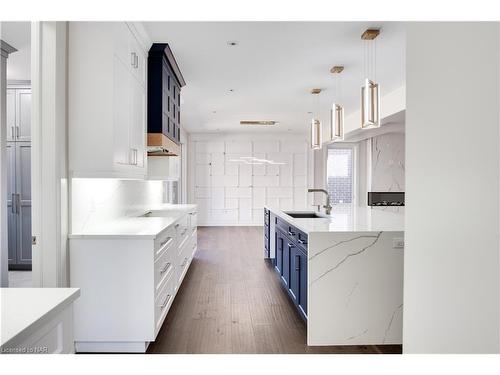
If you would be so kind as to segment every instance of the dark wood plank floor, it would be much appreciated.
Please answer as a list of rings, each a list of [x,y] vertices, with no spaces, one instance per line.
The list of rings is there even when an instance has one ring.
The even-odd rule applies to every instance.
[[[271,265],[263,259],[263,250],[262,227],[198,227],[198,250],[188,272],[155,342],[150,344],[147,353],[321,353],[336,353],[340,354],[355,353],[401,353],[401,346],[354,346],[310,347],[306,345],[306,326],[296,311],[294,306],[285,294]]]

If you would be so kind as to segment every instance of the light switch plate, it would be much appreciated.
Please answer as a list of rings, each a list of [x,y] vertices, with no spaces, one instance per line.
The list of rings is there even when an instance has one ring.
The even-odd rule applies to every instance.
[[[402,248],[404,248],[404,238],[393,238],[393,248],[397,249]]]

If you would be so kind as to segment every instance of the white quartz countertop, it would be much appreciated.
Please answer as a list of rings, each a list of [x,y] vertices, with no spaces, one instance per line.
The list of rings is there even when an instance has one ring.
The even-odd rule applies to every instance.
[[[349,232],[380,231],[404,231],[404,215],[400,209],[382,210],[373,211],[370,207],[363,208],[350,205],[341,205],[333,207],[331,215],[319,214],[325,217],[319,218],[294,218],[285,213],[288,212],[314,212],[307,210],[286,210],[284,211],[268,205],[264,206],[273,213],[302,231],[307,233],[312,232]]]
[[[8,346],[10,340],[16,338],[20,335],[27,336],[41,325],[48,321],[74,301],[80,296],[80,288],[0,288],[1,317],[0,342],[1,347]]]
[[[149,238],[153,239],[164,230],[175,223],[185,214],[196,210],[197,206],[193,204],[162,204],[145,207],[138,207],[127,215],[116,219],[86,224],[84,228],[80,231],[71,233],[68,237],[72,239],[87,238]],[[153,216],[149,217],[142,216],[148,212],[152,212]]]

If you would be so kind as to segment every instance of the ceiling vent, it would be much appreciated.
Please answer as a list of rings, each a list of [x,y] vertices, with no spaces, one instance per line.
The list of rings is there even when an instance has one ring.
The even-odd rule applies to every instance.
[[[240,125],[260,125],[271,126],[279,124],[279,122],[275,121],[240,121]]]

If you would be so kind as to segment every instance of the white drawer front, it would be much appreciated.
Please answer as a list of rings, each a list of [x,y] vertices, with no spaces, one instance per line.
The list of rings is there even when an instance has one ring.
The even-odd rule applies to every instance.
[[[167,250],[162,252],[161,256],[155,261],[154,270],[155,293],[155,297],[157,297],[161,289],[165,283],[174,272],[175,270],[175,261],[176,253],[173,247]]]
[[[166,251],[175,247],[177,241],[177,236],[175,228],[169,228],[161,234],[155,241],[155,259],[157,259]]]
[[[155,314],[155,336],[156,336],[162,325],[165,318],[174,299],[174,291],[175,277],[170,277],[167,281],[163,286],[160,292],[155,300],[155,308],[154,306]]]

